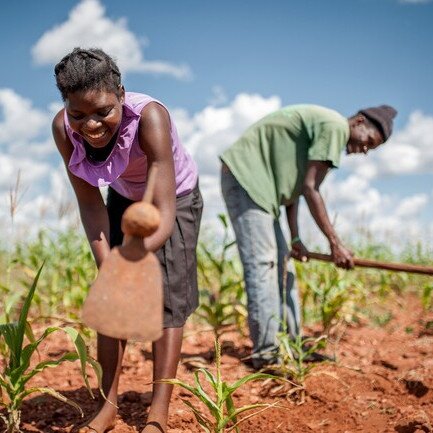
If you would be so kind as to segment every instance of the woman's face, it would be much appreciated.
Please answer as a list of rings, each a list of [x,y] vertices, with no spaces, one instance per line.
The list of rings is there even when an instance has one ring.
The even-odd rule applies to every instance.
[[[115,93],[102,90],[95,90],[79,91],[70,93],[65,101],[65,107],[69,122],[72,129],[86,140],[88,144],[95,148],[101,148],[105,147],[116,133],[120,125],[122,118],[122,106],[124,99],[124,90],[122,89],[120,96]]]

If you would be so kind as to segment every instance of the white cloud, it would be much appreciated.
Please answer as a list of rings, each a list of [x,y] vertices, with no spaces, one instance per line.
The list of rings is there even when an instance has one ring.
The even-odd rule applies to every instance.
[[[103,49],[117,60],[121,73],[132,72],[138,72],[169,75],[179,79],[190,79],[192,74],[189,66],[185,64],[178,65],[170,62],[159,60],[150,61],[144,58],[142,50],[146,44],[128,29],[126,18],[121,18],[115,21],[105,16],[105,9],[99,0],[82,0],[69,14],[68,20],[45,32],[32,48],[32,54],[34,61],[38,64],[55,64],[76,46],[80,46],[84,48],[99,47]]]
[[[243,131],[253,123],[265,115],[281,107],[281,99],[276,96],[265,98],[259,95],[239,94],[231,103],[223,107],[209,106],[190,117],[187,112],[180,110],[173,112],[174,117],[183,142],[193,155],[199,166],[201,174],[212,175],[216,176],[219,169],[218,155],[238,138]]]
[[[30,140],[34,139],[48,127],[51,120],[48,114],[33,107],[31,101],[17,94],[11,89],[4,88],[0,90],[0,112],[3,113],[3,119],[0,119],[0,145],[8,144],[12,147],[22,143],[26,143]]]
[[[417,216],[424,209],[427,204],[428,200],[428,194],[420,193],[406,198],[401,201],[396,210],[396,215],[403,218],[412,218]]]
[[[28,158],[24,156],[20,157],[16,157],[4,154],[0,154],[0,189],[5,189],[9,190],[15,184],[19,173],[21,181],[21,186],[25,189],[43,179],[50,171],[50,166],[48,163],[38,162],[33,159]]]
[[[2,113],[2,117],[0,117],[0,150],[3,155],[15,156],[19,159],[23,158],[34,158],[38,161],[55,152],[56,148],[51,137],[51,122],[55,114],[60,108],[60,104],[51,104],[47,110],[43,110],[35,108],[31,101],[16,93],[11,89],[0,89],[0,113]],[[0,173],[0,177],[5,175],[3,169],[3,174]]]
[[[404,246],[408,240],[421,239],[427,240],[432,239],[433,231],[428,231],[422,224],[420,220],[421,213],[429,202],[428,194],[420,193],[405,197],[398,194],[391,194],[382,193],[376,188],[370,185],[369,179],[355,174],[351,174],[344,179],[337,181],[333,176],[325,180],[323,188],[327,206],[331,219],[336,218],[336,229],[341,236],[346,239],[354,239],[361,233],[367,232],[377,241],[384,242],[397,247]],[[317,232],[317,228],[310,224],[307,228],[310,234]],[[307,219],[312,220],[309,215]]]
[[[4,229],[1,240],[5,242],[18,242],[34,236],[42,229],[47,229],[53,231],[62,231],[72,227],[81,230],[78,209],[63,164],[56,167],[50,167],[48,171],[44,171],[43,176],[33,179],[29,186],[25,176],[26,171],[21,172],[24,177],[19,193],[20,200],[12,221],[10,213],[10,205],[9,190],[0,185],[0,223]],[[47,181],[47,186],[42,190],[31,187],[42,180]],[[15,169],[19,164],[14,164]]]

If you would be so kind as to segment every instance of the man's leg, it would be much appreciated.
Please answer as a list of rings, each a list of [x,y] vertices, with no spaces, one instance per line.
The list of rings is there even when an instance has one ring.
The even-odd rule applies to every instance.
[[[277,247],[274,230],[274,218],[254,203],[243,188],[239,184],[230,172],[222,172],[221,184],[223,195],[236,237],[240,258],[243,265],[245,283],[248,301],[248,319],[250,334],[253,344],[253,364],[257,369],[266,363],[275,361],[275,351],[277,350],[276,337],[279,328],[280,316],[280,309],[278,279],[278,266]]]
[[[296,281],[295,269],[293,261],[290,257],[286,239],[281,229],[280,223],[276,220],[274,226],[278,249],[278,268],[279,286],[281,301],[281,318],[286,320],[288,331],[293,338],[301,333],[301,315],[299,301],[298,287]],[[285,284],[283,277],[286,273],[286,279]]]
[[[153,379],[155,382],[162,379],[175,378],[180,356],[182,343],[183,327],[178,328],[166,328],[161,338],[153,344]],[[167,425],[169,404],[173,388],[173,385],[158,383],[154,383],[152,401],[146,425],[142,433],[161,433],[166,431]]]

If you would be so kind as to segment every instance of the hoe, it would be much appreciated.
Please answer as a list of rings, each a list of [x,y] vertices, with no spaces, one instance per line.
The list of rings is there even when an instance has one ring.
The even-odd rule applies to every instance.
[[[374,268],[393,271],[402,272],[422,274],[429,275],[433,275],[433,267],[427,266],[418,265],[402,263],[386,262],[368,259],[354,257],[354,266],[361,267]],[[314,252],[309,252],[307,256],[311,259],[319,260],[328,262],[332,262],[332,256],[327,254],[323,254]]]
[[[145,249],[143,239],[156,231],[160,223],[160,215],[158,209],[151,204],[156,178],[156,167],[152,167],[149,171],[147,186],[142,201],[134,203],[127,208],[122,218],[121,227],[124,234],[123,246],[113,248],[100,267],[98,275],[91,287],[83,307],[82,318],[84,323],[101,334],[114,338],[139,341],[156,341],[162,334],[163,301],[162,276],[159,262],[154,253]]]

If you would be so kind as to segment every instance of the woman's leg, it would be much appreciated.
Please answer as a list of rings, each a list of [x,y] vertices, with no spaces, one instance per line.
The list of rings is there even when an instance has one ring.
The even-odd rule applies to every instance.
[[[163,336],[153,344],[153,379],[155,382],[162,379],[171,378],[175,378],[180,357],[182,343],[183,327],[177,328],[168,328],[164,329]],[[167,425],[169,404],[173,388],[173,385],[154,383],[152,401],[146,425],[142,433],[157,433],[166,432]]]
[[[102,381],[102,388],[105,395],[109,401],[100,396],[97,411],[87,426],[80,429],[79,433],[103,433],[114,424],[117,412],[117,400],[119,379],[120,375],[123,356],[126,344],[127,342],[98,334],[97,341],[97,356],[98,360],[101,365],[103,374]]]

